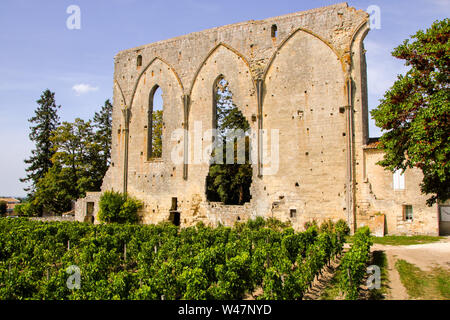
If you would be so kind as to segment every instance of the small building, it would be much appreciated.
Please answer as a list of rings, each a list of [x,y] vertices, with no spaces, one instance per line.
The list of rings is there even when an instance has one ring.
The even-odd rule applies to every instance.
[[[0,198],[0,202],[3,201],[7,203],[7,215],[9,215],[13,214],[15,206],[18,204],[20,204],[20,200],[13,198],[8,197],[6,198]]]

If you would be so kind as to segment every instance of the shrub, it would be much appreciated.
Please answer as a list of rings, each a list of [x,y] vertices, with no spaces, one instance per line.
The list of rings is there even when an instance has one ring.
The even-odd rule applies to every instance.
[[[319,229],[321,233],[326,232],[333,232],[334,228],[334,224],[332,220],[328,219],[329,220],[325,221],[321,224]]]
[[[16,215],[26,217],[38,216],[40,212],[39,211],[38,207],[35,205],[30,201],[24,203],[16,205],[14,208],[14,211]]]
[[[317,222],[314,218],[312,221],[308,221],[304,223],[304,229],[306,230],[313,226],[316,226],[317,228]]]
[[[99,217],[100,221],[110,223],[137,223],[139,220],[137,212],[142,206],[142,202],[127,195],[122,193],[111,191],[107,191],[100,196],[99,209]]]
[[[350,231],[350,229],[346,222],[342,219],[340,219],[336,222],[335,227],[335,229],[337,233],[340,233],[344,235],[349,235]]]

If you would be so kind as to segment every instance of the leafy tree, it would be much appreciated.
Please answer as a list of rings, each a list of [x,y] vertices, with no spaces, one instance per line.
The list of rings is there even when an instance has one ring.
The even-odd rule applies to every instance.
[[[77,199],[77,186],[70,168],[64,168],[56,163],[38,183],[36,190],[35,197],[32,203],[34,205],[38,204],[44,208],[46,212],[57,214],[63,213],[69,211],[71,208],[71,201]]]
[[[99,165],[102,161],[103,155],[101,151],[102,145],[96,141],[91,122],[77,118],[74,123],[65,122],[56,129],[51,139],[53,143],[54,153],[52,157],[53,166],[42,179],[38,182],[34,202],[43,206],[48,210],[54,213],[62,213],[71,209],[71,201],[84,196],[87,191],[95,190],[101,181],[102,176],[99,175],[98,170]]]
[[[0,216],[2,216],[6,214],[7,210],[7,203],[4,201],[0,201]]]
[[[155,110],[152,115],[153,119],[152,120],[152,129],[152,157],[156,158],[160,158],[162,155],[162,140],[163,118],[163,110]]]
[[[19,204],[18,204],[14,207],[14,211],[16,215],[24,217],[29,217],[38,215],[39,212],[36,206],[33,202],[34,201],[26,201],[26,202]]]
[[[416,167],[422,170],[424,176],[421,186],[421,191],[425,194],[433,195],[426,201],[430,206],[438,200],[444,201],[450,198],[450,108],[449,100],[450,96],[449,78],[450,74],[450,45],[449,41],[450,29],[450,20],[447,18],[441,21],[436,21],[426,32],[418,31],[412,38],[412,42],[407,39],[391,53],[394,57],[404,60],[406,65],[410,68],[406,75],[400,75],[390,90],[386,92],[379,106],[371,112],[377,126],[381,127],[385,132],[380,140],[380,146],[385,152],[384,159],[378,164],[392,171]]]
[[[215,150],[213,150],[212,157],[216,159],[220,147],[223,151],[223,164],[219,163],[211,164],[209,173],[206,179],[207,191],[207,198],[211,201],[221,201],[227,204],[237,204],[241,205],[250,200],[250,187],[252,179],[252,167],[250,163],[250,143],[249,138],[246,134],[243,144],[238,142],[234,135],[237,130],[248,131],[250,126],[242,113],[232,101],[232,95],[227,81],[223,79],[218,84],[216,95],[217,133]],[[226,147],[233,146],[233,164],[226,163]],[[238,154],[245,154],[245,163],[238,163]],[[245,148],[245,150],[237,149],[239,148]]]
[[[29,191],[29,196],[33,196],[40,178],[41,180],[52,166],[51,159],[54,153],[52,138],[53,132],[59,124],[59,117],[57,114],[57,110],[61,107],[56,105],[55,100],[55,94],[47,89],[41,94],[40,99],[36,101],[39,106],[35,111],[35,116],[28,120],[34,125],[30,127],[31,131],[29,138],[35,143],[35,147],[30,158],[25,160],[25,162],[28,166],[26,172],[28,173],[26,177],[19,180],[22,182],[30,182],[31,186],[23,190]]]
[[[96,160],[93,164],[94,169],[92,173],[95,177],[94,190],[100,190],[103,178],[110,164],[111,153],[112,131],[112,111],[113,107],[108,98],[105,102],[100,111],[95,113],[93,120],[93,126],[95,129],[94,139],[95,143],[99,144],[100,148],[100,153],[92,160]]]

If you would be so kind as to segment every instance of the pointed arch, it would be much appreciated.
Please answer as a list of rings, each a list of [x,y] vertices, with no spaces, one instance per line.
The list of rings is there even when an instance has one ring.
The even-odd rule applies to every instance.
[[[220,47],[224,47],[225,49],[229,50],[240,58],[247,66],[249,70],[252,81],[253,86],[255,87],[255,81],[248,60],[238,51],[230,46],[226,44],[221,42],[222,43],[217,44],[214,48],[209,51],[205,58],[197,69],[194,76],[192,83],[189,90],[189,95],[192,95],[192,91],[194,87],[200,72],[207,61]]]
[[[153,126],[153,122],[154,102],[155,94],[158,90],[158,89],[162,90],[160,86],[156,83],[152,88],[149,93],[148,100],[147,123],[147,151],[146,149],[147,161],[148,161],[153,158],[161,158],[161,154],[157,154],[157,155],[154,154],[153,135],[155,134]],[[164,101],[162,107],[164,111]]]
[[[331,49],[336,56],[340,61],[344,71],[344,63],[342,55],[340,55],[337,49],[332,46],[329,42],[317,34],[307,29],[303,28],[299,28],[295,30],[289,35],[289,36],[282,41],[270,59],[269,63],[264,71],[263,76],[262,78],[265,79],[268,72],[275,59],[285,44],[296,34],[301,31],[313,36],[321,41]]]
[[[356,27],[351,37],[351,42],[350,40],[349,45],[346,52],[348,56],[348,62],[350,66],[352,65],[351,56],[351,51],[357,37],[361,34],[360,41],[360,43],[362,43],[370,30],[370,25],[368,20],[364,20],[357,28]]]
[[[122,98],[124,104],[124,108],[127,108],[127,104],[124,94],[120,85],[118,81],[116,80],[114,80],[114,85],[117,86],[118,89]]]
[[[134,86],[132,94],[130,104],[130,108],[133,104],[134,98],[140,81],[142,77],[146,72],[149,67],[156,61],[158,60],[167,66],[172,72],[175,76],[180,86],[182,93],[184,90],[184,88],[180,78],[174,68],[164,60],[160,57],[156,57],[152,59],[140,73],[138,77]]]

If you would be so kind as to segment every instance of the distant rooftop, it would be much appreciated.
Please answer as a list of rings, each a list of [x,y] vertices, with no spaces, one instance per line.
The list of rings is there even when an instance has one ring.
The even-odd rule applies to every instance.
[[[0,201],[4,201],[10,203],[20,203],[20,200],[13,198],[8,197],[6,198],[0,198]]]

